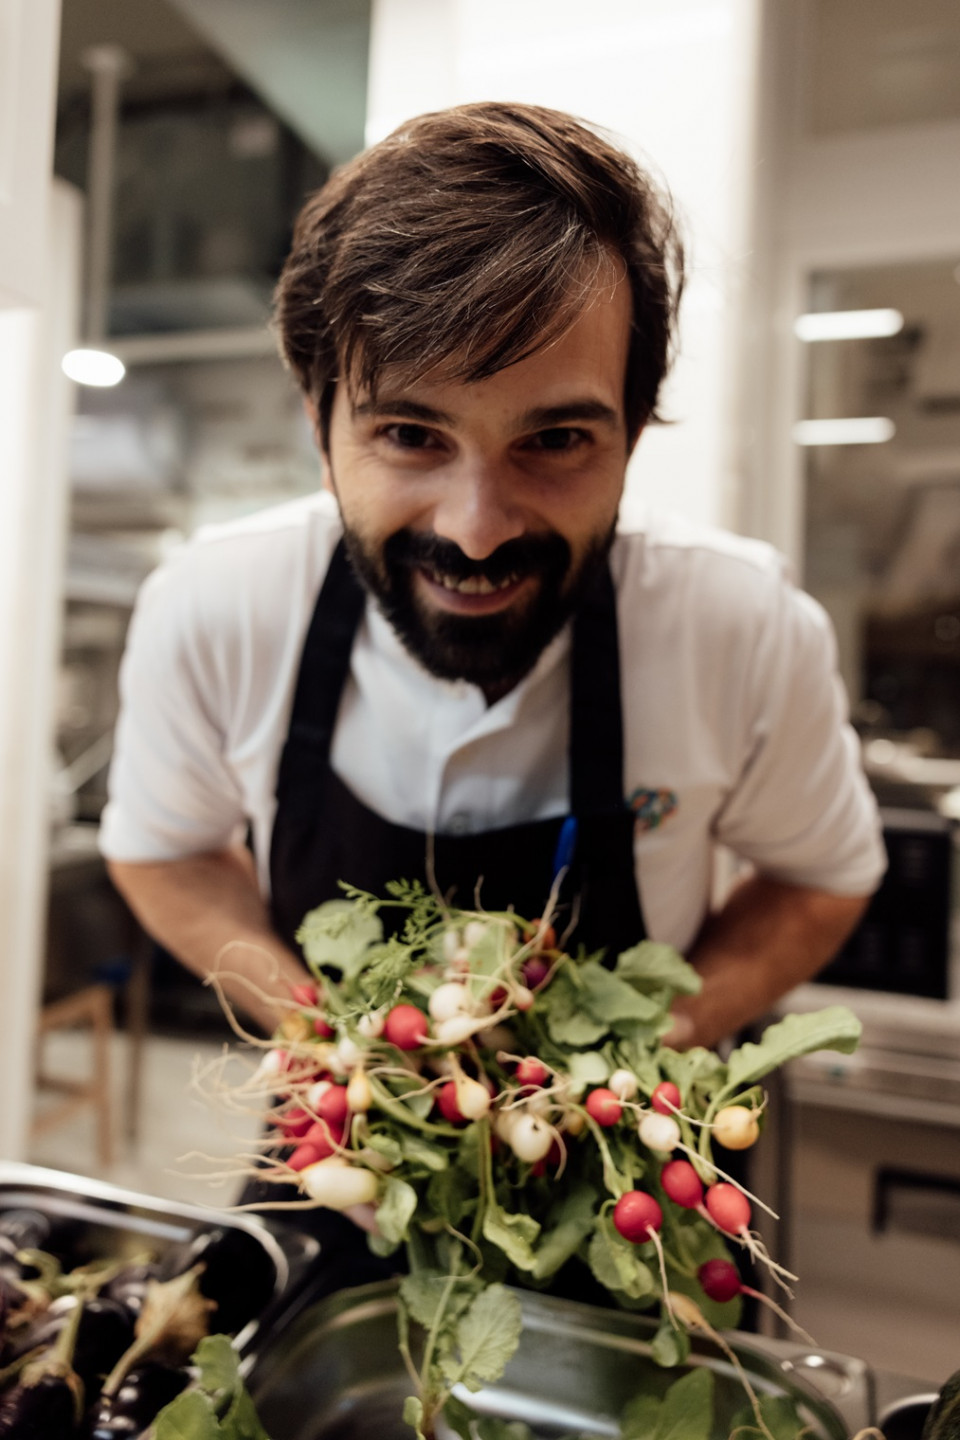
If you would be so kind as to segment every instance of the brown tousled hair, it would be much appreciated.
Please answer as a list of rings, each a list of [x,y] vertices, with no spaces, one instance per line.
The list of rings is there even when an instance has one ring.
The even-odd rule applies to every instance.
[[[398,364],[419,377],[435,371],[448,379],[472,382],[488,377],[557,339],[577,317],[601,277],[626,273],[634,309],[623,402],[630,439],[656,411],[658,393],[672,356],[674,328],[683,279],[683,253],[669,201],[630,157],[570,115],[533,105],[476,103],[418,117],[336,171],[302,209],[275,296],[275,317],[285,360],[318,412],[325,446],[336,379],[348,375],[352,386],[373,394],[384,366]]]

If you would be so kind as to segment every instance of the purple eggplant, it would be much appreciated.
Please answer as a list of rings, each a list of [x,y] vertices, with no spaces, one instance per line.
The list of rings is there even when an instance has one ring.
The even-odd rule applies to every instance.
[[[147,1362],[130,1371],[115,1394],[101,1397],[93,1411],[86,1434],[90,1440],[131,1440],[147,1428],[159,1411],[185,1389],[190,1379],[188,1370],[158,1363]]]

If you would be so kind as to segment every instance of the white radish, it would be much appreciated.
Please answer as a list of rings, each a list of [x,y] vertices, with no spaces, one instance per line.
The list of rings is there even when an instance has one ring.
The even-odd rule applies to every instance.
[[[652,1111],[643,1115],[638,1127],[638,1136],[642,1143],[650,1149],[664,1153],[673,1151],[680,1144],[681,1134],[679,1126],[672,1116],[664,1115]]]
[[[639,1088],[637,1077],[630,1071],[626,1069],[618,1069],[608,1078],[607,1087],[622,1101],[632,1101],[636,1096]]]
[[[502,1109],[495,1112],[493,1125],[494,1131],[498,1138],[506,1144],[510,1145],[514,1126],[521,1114],[520,1110]]]
[[[385,1025],[385,1018],[382,1012],[374,1011],[360,1017],[357,1023],[357,1030],[363,1039],[371,1040],[379,1038],[383,1033]]]
[[[288,1056],[285,1050],[275,1048],[269,1050],[262,1056],[254,1076],[254,1080],[274,1080],[284,1073],[288,1066]]]
[[[339,1040],[336,1049],[338,1059],[345,1072],[349,1072],[356,1068],[363,1056],[363,1050],[351,1036],[345,1035]]]
[[[377,1175],[370,1169],[353,1166],[341,1156],[331,1156],[304,1168],[300,1173],[300,1185],[312,1199],[329,1208],[336,1210],[343,1210],[353,1205],[371,1203],[376,1199],[379,1187]]]
[[[513,1004],[517,1010],[524,1012],[532,1008],[535,1001],[535,997],[532,991],[525,986],[519,985],[514,989],[510,998]]]
[[[471,995],[466,985],[455,980],[442,984],[434,990],[429,999],[428,1008],[431,1018],[438,1022],[446,1021],[460,1015],[471,1015],[473,1011]]]
[[[468,1120],[476,1120],[487,1114],[490,1108],[491,1096],[483,1084],[465,1075],[458,1069],[454,1076],[457,1105],[464,1118]]]
[[[372,1088],[362,1066],[354,1070],[346,1089],[346,1097],[349,1110],[355,1113],[365,1113],[370,1110],[373,1102]]]
[[[454,1046],[459,1046],[482,1027],[482,1022],[470,1015],[458,1014],[447,1019],[436,1023],[434,1029],[434,1038],[443,1045]]]
[[[466,948],[470,949],[482,942],[487,937],[489,926],[482,921],[472,920],[465,926],[463,934],[463,941]]]
[[[573,1137],[580,1135],[586,1127],[586,1119],[583,1113],[579,1110],[571,1108],[565,1112],[562,1123],[563,1131]]]
[[[452,962],[461,946],[462,942],[460,934],[456,929],[445,930],[443,935],[442,948],[443,958],[448,964]]]
[[[551,1128],[542,1118],[520,1111],[517,1115],[510,1131],[507,1143],[521,1161],[532,1164],[546,1157],[553,1141],[553,1133]]]

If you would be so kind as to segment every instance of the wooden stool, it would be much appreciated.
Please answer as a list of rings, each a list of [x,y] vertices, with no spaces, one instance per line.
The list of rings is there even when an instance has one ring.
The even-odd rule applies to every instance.
[[[64,1123],[85,1105],[92,1105],[96,1111],[98,1157],[102,1166],[110,1165],[112,1157],[112,1125],[110,1073],[110,1044],[113,1031],[113,995],[109,985],[95,984],[41,1008],[38,1024],[38,1055],[37,1088],[63,1092],[68,1098],[37,1119],[33,1125],[34,1134],[41,1134]],[[88,1026],[92,1030],[93,1064],[90,1079],[83,1081],[70,1080],[44,1074],[42,1062],[43,1039],[49,1032]]]

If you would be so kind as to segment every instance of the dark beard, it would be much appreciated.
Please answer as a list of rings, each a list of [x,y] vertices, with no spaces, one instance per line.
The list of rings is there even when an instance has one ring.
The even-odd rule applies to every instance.
[[[530,672],[542,652],[566,623],[607,558],[615,530],[594,538],[575,572],[571,573],[570,545],[557,533],[524,536],[506,542],[481,562],[471,561],[455,543],[432,534],[403,530],[391,535],[379,553],[372,552],[355,532],[345,527],[344,537],[351,562],[406,648],[432,674],[443,680],[465,680],[495,694],[505,694]],[[470,616],[428,611],[417,602],[413,585],[414,570],[421,568],[459,580],[482,575],[495,585],[511,577],[535,576],[539,580],[533,598],[515,610],[489,615]]]

